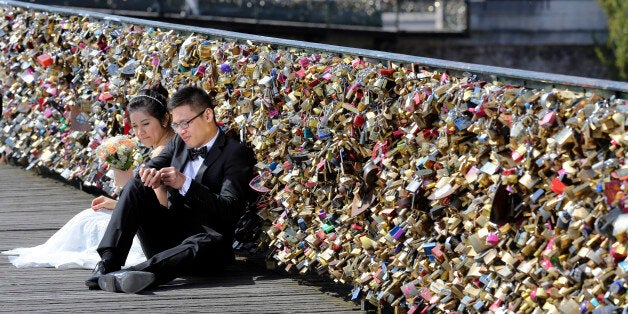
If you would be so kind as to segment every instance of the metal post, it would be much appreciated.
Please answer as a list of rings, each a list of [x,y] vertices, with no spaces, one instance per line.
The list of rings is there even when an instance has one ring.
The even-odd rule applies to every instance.
[[[399,23],[400,7],[399,3],[400,1],[402,2],[404,0],[394,0],[395,19],[395,31],[398,32],[399,30]]]
[[[198,0],[185,0],[186,13],[190,13],[193,15],[200,15],[199,5],[198,4]]]
[[[448,0],[441,0],[439,1],[434,1],[435,19],[435,24],[434,26],[436,30],[441,30],[441,32],[444,28],[444,15],[445,9],[444,11],[445,4],[444,2]]]

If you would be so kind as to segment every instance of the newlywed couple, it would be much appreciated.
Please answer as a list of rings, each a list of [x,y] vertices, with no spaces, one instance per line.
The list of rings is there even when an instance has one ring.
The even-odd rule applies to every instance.
[[[159,84],[140,91],[128,104],[129,115],[135,136],[145,145],[152,148],[151,157],[132,179],[125,184],[117,201],[103,196],[93,199],[91,208],[79,213],[45,243],[33,248],[22,248],[4,252],[9,258],[17,266],[56,266],[69,263],[87,268],[95,263],[94,272],[84,283],[91,289],[100,289],[113,292],[135,293],[168,282],[181,275],[203,275],[217,272],[234,261],[232,245],[235,226],[251,195],[248,184],[253,175],[254,158],[252,152],[237,141],[228,137],[218,127],[215,120],[213,99],[202,89],[195,87],[185,87],[177,91],[168,102],[168,92]],[[42,256],[61,261],[41,260]]]

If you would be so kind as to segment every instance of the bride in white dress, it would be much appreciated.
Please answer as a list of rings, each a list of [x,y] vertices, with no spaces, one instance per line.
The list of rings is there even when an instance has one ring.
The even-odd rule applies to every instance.
[[[2,253],[7,254],[10,262],[17,267],[53,267],[61,269],[76,268],[93,269],[100,259],[96,249],[105,231],[117,201],[104,196],[99,196],[93,200],[90,208],[84,210],[76,215],[43,244],[34,247],[13,249]],[[148,88],[142,90],[128,103],[129,117],[134,134],[144,146],[152,148],[151,157],[157,156],[174,135],[173,131],[170,126],[170,116],[167,110],[167,90],[160,84],[156,84]],[[125,265],[134,265],[146,260],[136,235]],[[154,190],[161,204],[167,205],[166,190],[162,187]]]

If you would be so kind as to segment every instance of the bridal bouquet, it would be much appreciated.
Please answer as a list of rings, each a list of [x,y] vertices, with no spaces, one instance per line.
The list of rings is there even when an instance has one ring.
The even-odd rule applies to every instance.
[[[111,137],[104,140],[97,149],[96,152],[98,156],[102,161],[107,162],[110,167],[121,170],[128,170],[134,165],[134,155],[139,142],[135,139],[127,135],[119,135],[117,136]]]

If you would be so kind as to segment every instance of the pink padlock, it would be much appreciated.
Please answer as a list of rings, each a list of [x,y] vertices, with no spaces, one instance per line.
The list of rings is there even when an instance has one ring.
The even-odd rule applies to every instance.
[[[543,118],[539,124],[542,126],[551,126],[554,122],[556,118],[556,112],[552,111],[546,113]]]
[[[494,246],[498,244],[500,240],[498,235],[495,233],[491,233],[487,236],[486,241],[486,242]]]
[[[57,88],[49,87],[51,88],[46,89],[46,92],[54,96],[56,96],[58,91]]]
[[[305,58],[301,58],[300,60],[299,58],[299,63],[302,69],[303,68],[307,68],[309,66],[310,62],[309,60]]]
[[[197,68],[196,72],[195,74],[200,77],[204,76],[205,72],[206,74],[206,70],[205,66],[201,65],[200,64]]]
[[[530,297],[532,301],[535,301],[536,299],[536,293],[537,295],[536,289],[532,290],[530,293]]]
[[[102,101],[106,101],[105,102],[109,100],[113,99],[113,95],[112,95],[108,92],[107,92],[100,94],[100,95],[98,99]]]
[[[416,105],[418,105],[422,103],[424,99],[424,97],[422,93],[416,92],[414,95],[413,100]]]
[[[393,137],[397,138],[402,136],[406,134],[405,133],[404,131],[399,129],[400,130],[393,131]]]
[[[405,112],[409,112],[411,113],[415,111],[415,107],[412,102],[407,102],[404,109],[407,111]]]

